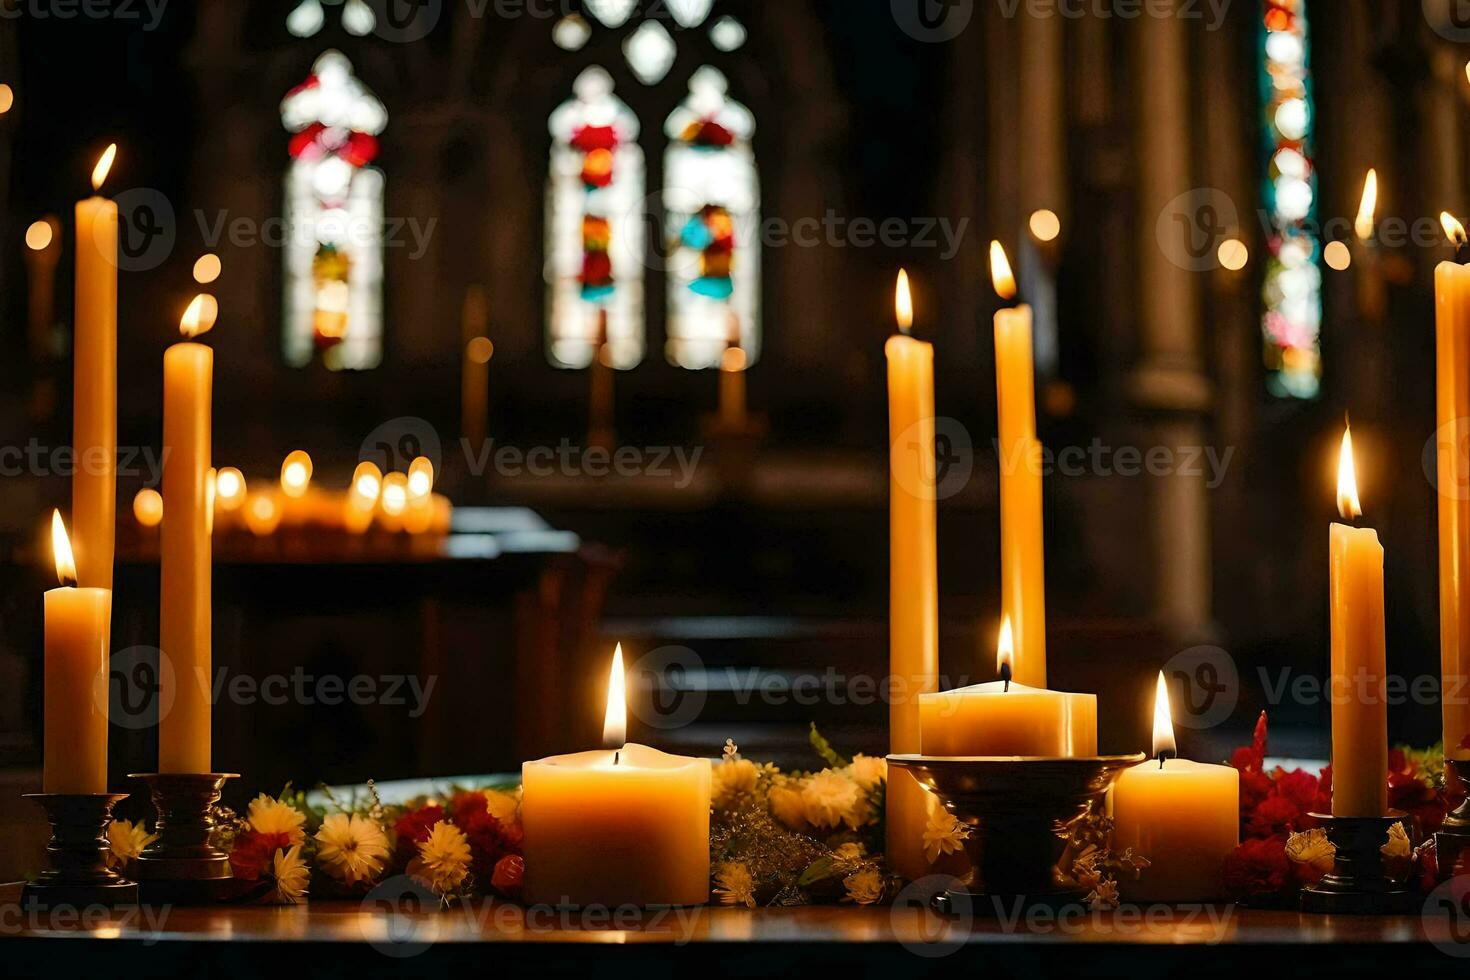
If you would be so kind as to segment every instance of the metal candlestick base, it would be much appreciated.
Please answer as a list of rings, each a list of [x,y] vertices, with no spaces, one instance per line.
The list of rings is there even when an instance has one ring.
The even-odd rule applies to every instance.
[[[159,838],[142,852],[136,866],[142,895],[146,901],[182,904],[207,904],[222,901],[229,897],[232,874],[227,855],[208,842],[215,826],[210,808],[219,800],[224,782],[238,774],[154,774],[131,774],[148,785],[157,816],[156,832]]]
[[[1146,760],[1141,753],[1128,756],[1061,758],[934,757],[915,755],[889,755],[890,766],[909,771],[925,789],[935,795],[953,816],[973,831],[966,842],[967,854],[976,872],[972,890],[953,888],[936,901],[941,912],[968,908],[977,914],[1014,909],[1018,900],[1022,905],[1054,908],[1081,902],[1087,893],[1062,885],[1055,870],[1066,846],[1059,833],[1101,800],[1118,775]]]
[[[1406,819],[1404,813],[1392,813],[1382,817],[1341,817],[1311,813],[1312,818],[1323,824],[1326,834],[1337,850],[1334,869],[1313,886],[1302,891],[1301,910],[1306,913],[1359,915],[1408,913],[1416,909],[1415,896],[1386,876],[1381,848],[1388,842],[1391,825]]]
[[[1457,810],[1447,816],[1441,831],[1435,834],[1435,853],[1441,882],[1447,881],[1454,876],[1462,861],[1470,861],[1470,795]],[[1470,789],[1470,760],[1460,760],[1446,759],[1446,767],[1462,785]]]
[[[107,856],[110,846],[107,834],[113,808],[118,802],[127,798],[127,794],[26,794],[24,798],[35,800],[43,809],[51,826],[52,835],[46,847],[52,867],[41,873],[36,881],[24,886],[22,904],[53,908],[60,906],[70,907],[136,905],[139,895],[138,886],[107,867]]]

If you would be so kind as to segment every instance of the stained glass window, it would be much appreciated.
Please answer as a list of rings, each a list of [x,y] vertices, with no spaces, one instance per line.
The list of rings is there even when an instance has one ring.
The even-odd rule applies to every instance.
[[[746,107],[728,98],[726,77],[711,66],[700,68],[690,80],[689,94],[667,120],[666,131],[670,141],[665,160],[664,202],[669,240],[667,357],[672,364],[691,369],[717,367],[728,345],[739,343],[751,364],[759,355],[760,327],[759,179],[751,144],[755,129],[754,117]]]
[[[309,78],[288,93],[281,105],[283,123],[291,135],[285,189],[285,273],[283,353],[288,365],[307,366],[318,353],[329,369],[370,369],[380,364],[382,351],[384,176],[370,165],[378,154],[378,138],[388,122],[383,104],[355,77],[347,57],[330,50],[316,60]]]
[[[1322,275],[1318,263],[1322,243],[1314,229],[1317,210],[1317,178],[1313,152],[1314,108],[1312,88],[1306,0],[1264,0],[1263,36],[1263,99],[1268,166],[1264,198],[1271,225],[1264,293],[1263,331],[1270,392],[1282,398],[1316,398],[1321,378]]]
[[[612,78],[600,67],[591,67],[577,77],[572,98],[554,111],[549,123],[553,139],[547,194],[547,250],[545,274],[548,288],[548,346],[551,363],[564,368],[588,367],[604,340],[612,366],[623,369],[635,367],[644,357],[644,214],[645,161],[638,143],[639,122],[629,107],[615,96]],[[601,320],[606,314],[606,337],[602,336]]]

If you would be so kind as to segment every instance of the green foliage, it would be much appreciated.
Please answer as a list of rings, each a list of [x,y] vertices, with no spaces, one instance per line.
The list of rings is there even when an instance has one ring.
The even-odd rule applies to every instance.
[[[809,741],[814,751],[826,763],[829,768],[841,769],[851,765],[851,760],[843,757],[820,732],[815,723],[811,723],[809,734]]]

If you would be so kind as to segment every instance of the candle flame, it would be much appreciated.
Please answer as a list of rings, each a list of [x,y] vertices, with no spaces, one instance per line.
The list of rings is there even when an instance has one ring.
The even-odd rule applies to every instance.
[[[914,308],[908,272],[901,268],[898,274],[895,292],[895,313],[899,328],[906,335],[910,333],[914,319]]]
[[[1455,217],[1446,211],[1441,213],[1440,218],[1442,226],[1451,243],[1458,247],[1466,245],[1470,239],[1463,224]]]
[[[1003,673],[1006,666],[1010,666],[1014,671],[1014,646],[1013,629],[1009,616],[1005,616],[1002,621],[997,642],[997,674]]]
[[[1337,502],[1340,515],[1345,519],[1352,520],[1362,515],[1354,461],[1350,425],[1345,430],[1341,446],[1339,460]]]
[[[608,691],[603,731],[603,747],[610,749],[620,749],[626,741],[627,720],[626,711],[625,676],[620,642],[616,647],[610,671]]]
[[[398,517],[402,515],[407,507],[409,497],[407,483],[407,479],[404,474],[395,472],[389,474],[383,478],[380,496],[380,503],[384,513],[390,517]]]
[[[378,466],[370,461],[365,461],[357,467],[353,477],[352,489],[355,500],[369,507],[376,504],[382,488],[382,473]]]
[[[308,453],[303,450],[297,450],[290,453],[283,461],[280,478],[282,489],[287,496],[296,499],[304,496],[309,486],[313,472],[313,463]]]
[[[1177,752],[1177,744],[1172,722],[1170,701],[1164,673],[1160,671],[1157,682],[1154,712],[1152,744],[1154,758],[1161,758],[1166,755],[1173,757]]]
[[[1367,173],[1359,210],[1355,223],[1355,231],[1359,240],[1366,242],[1373,237],[1378,197],[1378,178],[1376,169],[1370,168]]]
[[[999,241],[992,241],[990,248],[990,259],[992,282],[996,293],[1004,300],[1013,300],[1017,294],[1017,286],[1009,260],[1003,247]]]
[[[65,526],[59,510],[53,510],[52,531],[53,554],[58,581],[64,586],[73,586],[77,584],[78,579],[73,552]]]
[[[117,152],[117,144],[111,143],[100,157],[91,175],[91,182],[94,192],[99,191],[107,176],[115,160]]]
[[[218,303],[212,295],[202,292],[194,297],[180,320],[180,332],[185,338],[193,339],[209,331],[215,324],[218,313]]]
[[[410,497],[415,499],[425,497],[432,491],[434,483],[434,468],[432,462],[426,457],[417,457],[410,465],[408,472],[408,489]]]

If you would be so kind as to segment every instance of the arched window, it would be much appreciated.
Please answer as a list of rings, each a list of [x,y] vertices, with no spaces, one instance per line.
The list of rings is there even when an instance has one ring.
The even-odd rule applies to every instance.
[[[382,356],[384,178],[382,172],[371,165],[388,118],[382,103],[355,77],[348,59],[336,50],[319,56],[309,77],[285,96],[281,106],[283,124],[293,134],[289,143],[290,162],[285,181],[285,271],[283,354],[288,365],[306,367],[317,353],[331,370],[376,368]]]
[[[553,365],[566,368],[587,368],[604,342],[612,365],[622,370],[634,367],[644,358],[644,230],[641,216],[644,210],[645,161],[638,143],[639,123],[632,111],[613,94],[613,80],[604,69],[592,66],[575,80],[574,97],[551,113],[550,127],[553,140],[547,193],[546,278],[548,289],[547,349]]]
[[[678,366],[692,369],[718,367],[728,345],[742,346],[749,364],[758,357],[760,337],[759,183],[751,141],[756,126],[750,110],[727,97],[727,80],[718,70],[705,65],[690,80],[688,96],[670,116],[665,127],[669,142],[665,160],[664,204],[669,223],[668,318],[668,360]]]

